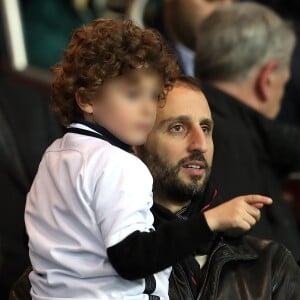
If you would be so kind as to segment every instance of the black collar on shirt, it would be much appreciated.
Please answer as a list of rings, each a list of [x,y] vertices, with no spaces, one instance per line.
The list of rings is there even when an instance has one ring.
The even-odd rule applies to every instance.
[[[206,96],[213,113],[216,113],[225,117],[228,117],[245,121],[245,119],[265,118],[264,116],[240,100],[216,87],[210,84],[206,83],[202,83],[201,86]]]
[[[212,208],[222,203],[224,201],[220,197],[217,191],[209,181],[205,188],[201,197],[196,199],[193,199],[189,205],[181,209],[175,214],[168,209],[164,207],[159,204],[154,202],[153,206],[151,209],[153,214],[155,218],[155,222],[154,226],[158,225],[162,222],[168,220],[176,219],[177,218],[182,220],[187,219],[196,213],[207,210],[208,208]]]
[[[97,133],[87,130],[80,128],[71,127],[67,128],[66,132],[76,133],[80,134],[94,137],[102,139],[106,141],[107,141],[113,145],[122,149],[125,151],[132,153],[132,147],[129,145],[123,142],[119,139],[116,137],[105,128],[98,124],[91,123],[87,121],[83,120],[82,121],[78,121],[77,123],[82,124],[92,129],[97,132]]]

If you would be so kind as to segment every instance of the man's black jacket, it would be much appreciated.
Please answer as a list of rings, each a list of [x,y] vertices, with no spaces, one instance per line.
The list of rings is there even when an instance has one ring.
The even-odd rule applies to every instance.
[[[207,249],[199,249],[199,253],[194,254],[207,254],[207,260],[202,270],[200,270],[199,265],[194,256],[191,256],[173,266],[173,268],[170,278],[169,295],[171,300],[226,300],[230,299],[239,300],[268,299],[279,300],[286,299],[284,300],[300,299],[300,270],[290,252],[282,245],[272,241],[262,240],[253,237],[247,236],[235,239],[230,239],[219,235],[207,245]],[[154,213],[156,227],[164,222],[177,218],[181,218],[183,214],[176,215],[172,213],[165,208],[155,203],[151,211]],[[212,202],[212,207],[219,203],[219,200],[210,201],[207,197],[211,197],[217,193],[210,187],[204,192],[205,199],[198,201],[188,208],[188,214],[192,215],[200,207]],[[185,211],[183,217],[189,217]]]

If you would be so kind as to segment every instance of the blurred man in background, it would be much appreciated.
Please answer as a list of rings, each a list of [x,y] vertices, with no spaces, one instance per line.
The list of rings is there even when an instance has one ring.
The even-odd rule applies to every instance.
[[[238,195],[257,193],[270,196],[274,201],[272,207],[263,208],[261,221],[254,227],[252,233],[260,237],[273,239],[283,243],[292,251],[296,259],[300,259],[300,236],[294,216],[282,198],[282,183],[285,177],[291,172],[299,169],[300,163],[300,129],[284,126],[274,121],[280,109],[285,86],[290,76],[290,63],[291,55],[295,45],[295,35],[292,29],[277,15],[271,10],[261,5],[253,3],[238,3],[220,9],[211,14],[202,24],[197,32],[196,69],[196,75],[204,84],[204,90],[213,114],[213,118],[215,122],[215,149],[214,164],[212,170],[212,179],[226,200]]]
[[[156,27],[172,45],[178,56],[181,67],[183,72],[188,75],[194,75],[194,53],[196,37],[195,32],[198,25],[209,15],[216,9],[232,3],[238,0],[148,0],[143,17],[145,26]]]
[[[49,95],[44,91],[38,88],[38,84],[14,74],[9,70],[7,53],[4,51],[5,47],[4,38],[0,27],[0,129],[0,176],[1,190],[0,215],[0,299],[7,299],[11,285],[25,269],[29,262],[27,241],[24,222],[24,211],[26,196],[34,176],[36,174],[39,162],[44,151],[49,144],[57,137],[61,135],[62,130],[48,106],[49,100]]]

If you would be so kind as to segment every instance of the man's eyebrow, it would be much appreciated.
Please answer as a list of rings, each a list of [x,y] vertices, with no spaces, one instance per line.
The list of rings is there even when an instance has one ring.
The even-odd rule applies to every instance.
[[[161,127],[167,124],[169,124],[175,122],[191,122],[191,121],[190,117],[189,117],[185,115],[178,115],[180,116],[172,117],[168,118],[160,121],[158,126]]]
[[[214,127],[214,121],[213,120],[209,118],[204,118],[206,119],[201,119],[200,122],[201,124],[205,123],[203,124],[208,124],[212,127]]]
[[[173,123],[175,122],[179,122],[190,123],[192,122],[190,117],[185,115],[178,115],[180,116],[172,117],[168,118],[161,121],[160,122],[158,126],[161,127],[167,124]],[[212,127],[214,126],[214,122],[212,119],[208,118],[204,118],[199,120],[199,124],[207,124],[211,126]]]

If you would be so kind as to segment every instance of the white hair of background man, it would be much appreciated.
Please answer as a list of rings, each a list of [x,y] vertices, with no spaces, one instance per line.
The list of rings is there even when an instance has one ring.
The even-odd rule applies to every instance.
[[[262,5],[255,3],[237,3],[229,6],[222,7],[211,14],[200,26],[197,31],[196,67],[195,65],[197,77],[205,81],[239,81],[248,77],[253,70],[271,60],[276,60],[281,68],[290,64],[291,55],[295,45],[296,39],[292,26],[279,17],[274,11]]]

